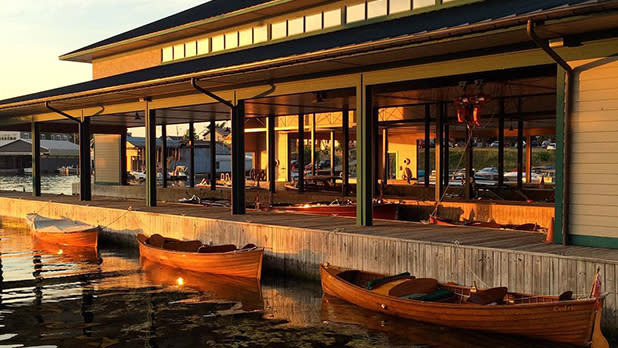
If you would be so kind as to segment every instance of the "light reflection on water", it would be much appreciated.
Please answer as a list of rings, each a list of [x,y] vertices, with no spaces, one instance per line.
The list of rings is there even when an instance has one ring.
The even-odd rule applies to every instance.
[[[70,347],[74,346],[125,347],[295,347],[417,347],[428,346],[451,347],[522,347],[545,346],[540,344],[454,330],[402,320],[363,310],[336,299],[322,298],[319,282],[307,282],[283,278],[266,278],[261,283],[251,280],[209,275],[166,268],[140,260],[134,249],[128,250],[102,246],[99,251],[63,249],[61,254],[56,246],[33,241],[29,231],[22,227],[0,229],[0,347],[27,346]],[[265,275],[275,273],[265,269]]]
[[[72,195],[72,184],[79,182],[79,177],[75,175],[62,176],[58,175],[43,175],[41,178],[41,191],[44,193],[57,194]],[[32,192],[32,176],[24,175],[19,176],[0,176],[0,190],[26,192]]]

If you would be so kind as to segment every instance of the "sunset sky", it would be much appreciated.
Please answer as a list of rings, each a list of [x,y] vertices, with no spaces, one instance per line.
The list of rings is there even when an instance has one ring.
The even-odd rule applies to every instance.
[[[0,100],[81,82],[92,78],[91,64],[59,61],[58,56],[109,37],[205,2],[204,0],[34,0],[4,1],[0,13],[0,46],[2,50],[0,61]],[[170,130],[171,134],[175,133],[175,128]],[[133,132],[141,133],[138,129]]]

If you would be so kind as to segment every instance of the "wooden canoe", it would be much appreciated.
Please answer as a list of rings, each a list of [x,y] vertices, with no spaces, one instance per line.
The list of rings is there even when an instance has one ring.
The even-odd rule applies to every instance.
[[[141,257],[140,262],[147,279],[154,283],[169,286],[175,286],[198,291],[204,294],[207,300],[217,301],[224,300],[238,302],[242,311],[260,311],[264,309],[264,304],[262,294],[260,281],[254,278],[234,277],[189,271],[165,266],[147,259]]]
[[[228,276],[252,278],[260,279],[264,249],[255,247],[246,249],[237,249],[233,251],[212,253],[201,253],[197,252],[172,250],[154,246],[147,243],[148,237],[143,234],[137,234],[137,240],[141,257],[170,267],[197,272],[228,275]]]
[[[295,205],[286,207],[280,207],[272,208],[275,210],[316,215],[342,216],[347,217],[356,217],[357,209],[356,204],[303,204],[299,205]],[[377,219],[398,220],[398,204],[392,203],[374,203],[373,208],[373,217]]]
[[[589,346],[593,340],[593,335],[603,341],[599,326],[602,306],[604,297],[559,301],[558,297],[511,293],[506,294],[507,305],[484,305],[461,303],[448,303],[419,301],[384,295],[366,288],[369,281],[384,277],[384,275],[340,268],[326,264],[321,266],[321,280],[323,293],[340,298],[363,308],[408,319],[469,330],[476,330],[503,334],[516,335],[582,346]],[[455,293],[460,297],[468,297],[471,288],[448,283],[439,285]]]
[[[79,248],[97,248],[99,228],[101,227],[88,225],[83,223],[64,218],[59,219],[55,219],[43,217],[37,214],[28,214],[26,217],[29,225],[33,233],[33,237],[38,239],[47,243],[52,243],[61,246],[67,246]]]

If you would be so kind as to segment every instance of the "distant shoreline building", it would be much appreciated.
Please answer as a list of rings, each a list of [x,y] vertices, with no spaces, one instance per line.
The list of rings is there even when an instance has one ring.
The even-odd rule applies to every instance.
[[[0,140],[0,175],[13,175],[24,174],[24,170],[32,169],[32,145],[31,140],[21,138],[10,140]],[[76,167],[78,163],[79,151],[79,146],[68,141],[52,140],[41,140],[41,172],[47,174],[54,174],[59,167]]]

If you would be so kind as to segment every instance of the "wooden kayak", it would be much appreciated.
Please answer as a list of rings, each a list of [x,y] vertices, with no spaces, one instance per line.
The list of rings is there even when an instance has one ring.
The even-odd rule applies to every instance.
[[[80,248],[97,248],[98,234],[101,229],[99,226],[92,226],[79,222],[64,218],[59,219],[55,219],[43,217],[37,214],[28,214],[26,218],[35,238],[39,239],[47,243],[52,243],[61,246],[68,246]]]
[[[141,258],[140,262],[147,279],[154,283],[169,286],[175,286],[198,291],[204,294],[207,300],[217,301],[224,300],[238,302],[242,311],[260,311],[264,309],[264,304],[262,294],[260,281],[254,278],[238,277],[234,277],[197,272],[168,267],[144,258]]]
[[[499,224],[494,221],[487,222],[481,221],[471,221],[467,222],[451,220],[451,219],[442,218],[435,216],[429,216],[429,223],[444,226],[457,226],[480,227],[487,228],[504,229],[508,229],[521,231],[538,232],[542,231],[544,229],[536,223],[528,223],[519,225],[513,224],[506,224],[508,225]]]
[[[189,241],[185,242],[170,238],[165,238],[158,235],[152,235],[162,238],[163,242],[152,243],[150,238],[143,234],[137,234],[137,240],[141,257],[170,267],[197,272],[220,274],[237,277],[255,278],[260,280],[264,249],[253,246],[239,249],[232,245],[209,247],[198,241]]]
[[[316,215],[343,216],[346,217],[356,217],[357,209],[356,204],[339,203],[333,204],[325,204],[316,203],[312,204],[304,204],[289,206],[277,207],[272,209],[280,211],[300,213]],[[373,208],[373,217],[379,219],[398,220],[398,204],[394,203],[374,203]]]
[[[590,346],[591,342],[604,342],[599,326],[604,297],[560,301],[558,297],[511,293],[504,295],[505,304],[496,304],[488,305],[467,303],[463,300],[471,296],[473,288],[450,284],[439,284],[440,289],[455,293],[449,302],[433,302],[409,299],[389,295],[400,285],[391,289],[385,294],[377,288],[372,290],[366,288],[373,280],[384,278],[384,275],[340,268],[326,264],[321,266],[321,280],[323,292],[329,295],[337,297],[363,308],[408,319],[469,330],[476,330],[503,334],[516,335],[582,346]],[[604,344],[593,345],[593,348],[604,347]]]

